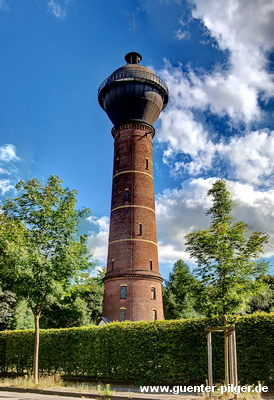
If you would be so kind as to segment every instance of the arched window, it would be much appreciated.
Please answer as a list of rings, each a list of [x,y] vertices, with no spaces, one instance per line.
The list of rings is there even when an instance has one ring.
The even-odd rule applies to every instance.
[[[126,285],[122,285],[120,288],[120,298],[122,299],[126,299],[127,295],[127,287]]]
[[[126,318],[126,308],[120,308],[120,322],[124,321]]]
[[[157,311],[158,310],[154,309],[152,311],[152,320],[155,321],[157,320]]]
[[[154,300],[156,299],[156,288],[153,286],[151,286],[151,299]]]
[[[139,223],[138,226],[138,234],[141,235],[142,235],[143,232],[142,223]]]

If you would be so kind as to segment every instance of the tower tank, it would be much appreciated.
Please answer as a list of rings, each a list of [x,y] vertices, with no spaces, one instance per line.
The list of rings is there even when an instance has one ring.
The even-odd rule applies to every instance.
[[[140,121],[153,125],[160,113],[166,107],[168,100],[168,88],[164,81],[148,68],[139,64],[142,59],[141,54],[134,52],[130,52],[125,57],[127,64],[116,70],[106,79],[102,83],[99,88],[99,103],[106,112],[109,118],[112,122],[114,126],[131,120]]]

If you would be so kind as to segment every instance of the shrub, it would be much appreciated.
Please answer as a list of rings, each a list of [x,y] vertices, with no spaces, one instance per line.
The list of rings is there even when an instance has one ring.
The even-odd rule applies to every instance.
[[[62,329],[41,330],[40,343],[40,373],[47,374],[57,373],[65,375],[140,382],[168,382],[203,383],[207,377],[207,351],[205,330],[207,326],[215,327],[221,324],[218,318],[208,319],[201,319],[147,322],[134,322],[112,323],[103,327],[96,326]],[[231,317],[229,323],[236,323],[236,329],[239,379],[242,384],[252,384],[262,380],[265,384],[274,383],[274,314],[255,314],[242,317]],[[0,367],[2,372],[31,373],[34,341],[34,334],[32,330],[26,331],[10,331],[0,332]],[[224,379],[223,334],[213,332],[213,362],[214,382]]]

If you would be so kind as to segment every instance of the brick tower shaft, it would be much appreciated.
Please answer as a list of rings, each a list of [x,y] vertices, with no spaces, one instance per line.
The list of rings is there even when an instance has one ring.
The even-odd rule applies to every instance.
[[[111,315],[113,320],[127,319],[133,321],[159,319],[163,319],[163,314],[161,284],[162,279],[159,275],[154,195],[152,147],[152,139],[154,135],[154,128],[148,124],[132,122],[112,130],[115,141],[114,148],[114,161],[112,195],[107,272],[105,279],[105,296],[103,306],[103,316]]]

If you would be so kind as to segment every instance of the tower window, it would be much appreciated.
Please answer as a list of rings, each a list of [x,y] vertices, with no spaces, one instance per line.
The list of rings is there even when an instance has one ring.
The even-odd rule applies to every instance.
[[[148,157],[147,159],[146,157],[145,168],[148,169],[149,165],[148,161]]]
[[[125,190],[125,201],[129,201],[129,190],[127,187]]]
[[[112,270],[114,270],[114,259],[112,259],[111,266]]]
[[[121,286],[120,291],[120,298],[122,299],[126,299],[127,295],[127,286]]]
[[[126,317],[126,309],[125,308],[121,308],[120,311],[120,322],[124,321]]]
[[[158,310],[154,309],[152,311],[152,320],[155,321],[157,320],[157,311]]]
[[[154,300],[156,299],[156,289],[153,285],[151,288],[151,299]]]
[[[154,269],[153,268],[153,263],[151,259],[150,261],[150,270]]]
[[[141,235],[142,235],[143,232],[142,223],[139,223],[138,230],[138,234]]]

